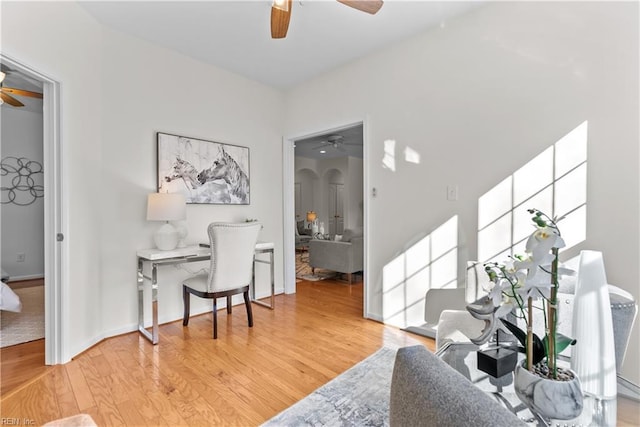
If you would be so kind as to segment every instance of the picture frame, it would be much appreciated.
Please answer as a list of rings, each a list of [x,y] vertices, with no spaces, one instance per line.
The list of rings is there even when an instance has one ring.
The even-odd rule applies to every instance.
[[[250,157],[249,148],[240,146],[161,132],[157,132],[157,192],[179,193],[183,194],[188,204],[213,204],[250,205]]]

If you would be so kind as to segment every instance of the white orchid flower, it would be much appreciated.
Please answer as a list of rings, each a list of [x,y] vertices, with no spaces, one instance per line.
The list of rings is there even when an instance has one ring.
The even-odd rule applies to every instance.
[[[555,228],[547,227],[540,227],[528,238],[525,248],[526,252],[532,254],[533,260],[538,260],[542,258],[550,252],[552,248],[561,248],[565,246],[564,240],[559,236],[558,232]]]
[[[549,274],[541,270],[534,276],[526,279],[525,284],[522,288],[518,289],[518,293],[525,299],[531,297],[534,301],[542,297],[549,299],[550,296],[551,288],[555,286],[550,282],[550,274]]]
[[[505,296],[502,303],[495,312],[495,317],[500,318],[501,318],[509,314],[513,309],[517,307],[517,305],[514,298],[509,297]]]
[[[508,287],[510,287],[508,280],[504,279],[501,279],[494,284],[493,288],[489,291],[487,296],[491,300],[494,307],[500,306],[502,299],[503,291]]]

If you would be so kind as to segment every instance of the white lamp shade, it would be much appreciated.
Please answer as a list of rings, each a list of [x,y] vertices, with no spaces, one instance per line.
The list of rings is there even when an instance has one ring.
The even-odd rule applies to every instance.
[[[171,221],[182,220],[186,218],[186,201],[183,195],[178,193],[153,193],[148,195],[147,212],[147,220],[152,221]]]

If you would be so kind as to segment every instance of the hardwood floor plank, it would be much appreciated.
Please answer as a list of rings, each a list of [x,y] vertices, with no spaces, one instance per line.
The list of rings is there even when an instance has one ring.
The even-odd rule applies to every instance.
[[[60,365],[54,367],[54,369],[51,374],[55,389],[55,393],[61,418],[68,417],[80,412],[65,367]]]
[[[77,359],[72,361],[65,365],[67,373],[76,401],[79,410],[82,411],[96,407],[96,403],[93,398],[93,394],[85,378],[80,365],[79,359],[82,359],[82,355]]]

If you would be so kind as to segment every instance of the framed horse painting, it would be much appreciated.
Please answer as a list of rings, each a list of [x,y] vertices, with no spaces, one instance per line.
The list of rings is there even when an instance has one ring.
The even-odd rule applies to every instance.
[[[233,204],[248,205],[250,201],[249,148],[234,145],[157,132],[157,154],[158,192],[180,193],[185,196],[187,203],[198,204]]]

